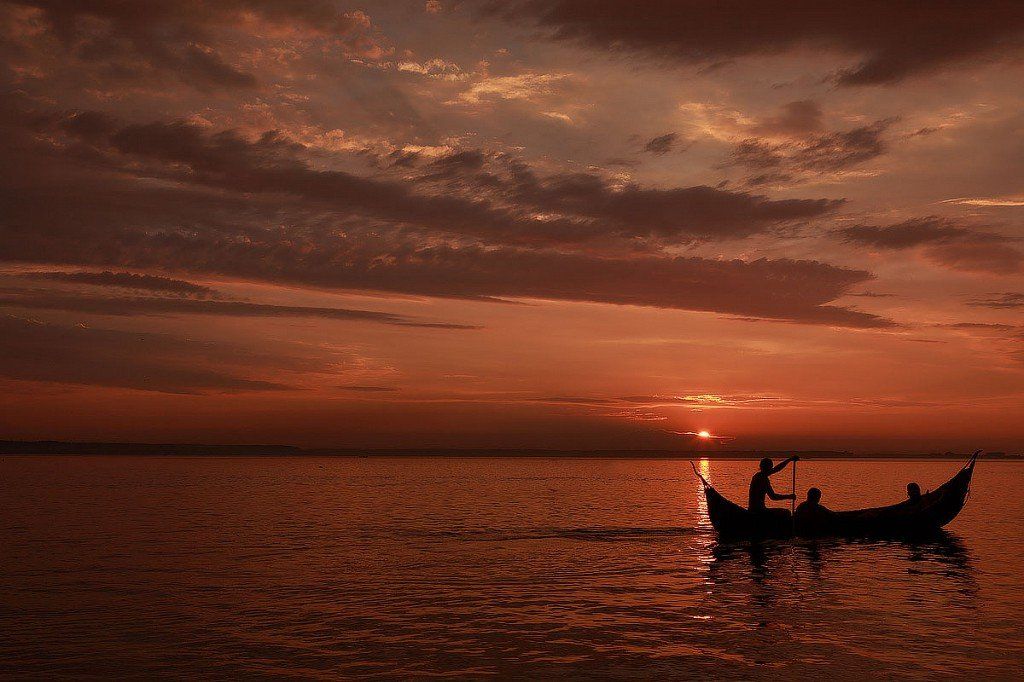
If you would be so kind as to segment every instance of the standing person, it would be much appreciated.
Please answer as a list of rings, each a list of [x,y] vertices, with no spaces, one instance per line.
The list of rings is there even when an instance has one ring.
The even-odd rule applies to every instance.
[[[792,456],[775,466],[770,458],[765,458],[760,461],[759,471],[752,477],[749,490],[748,509],[753,512],[766,512],[765,498],[766,496],[774,501],[795,500],[795,494],[783,495],[776,493],[772,488],[769,477],[785,468],[789,463],[799,461],[799,456]],[[786,510],[779,510],[773,509],[771,513],[786,512]]]

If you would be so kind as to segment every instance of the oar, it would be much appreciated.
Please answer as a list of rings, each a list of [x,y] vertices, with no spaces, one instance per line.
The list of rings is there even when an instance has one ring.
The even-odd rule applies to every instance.
[[[792,463],[792,488],[791,492],[793,496],[791,500],[791,516],[795,525],[795,506],[796,492],[797,466],[798,460],[794,460]]]

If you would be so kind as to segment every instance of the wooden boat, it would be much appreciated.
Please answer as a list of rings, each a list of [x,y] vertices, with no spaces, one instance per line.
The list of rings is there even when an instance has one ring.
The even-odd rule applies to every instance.
[[[813,529],[795,527],[788,510],[777,509],[767,513],[753,513],[732,502],[719,493],[694,467],[694,471],[703,484],[710,522],[720,537],[735,538],[784,537],[794,535],[869,536],[902,536],[926,534],[945,526],[957,516],[968,499],[973,472],[980,451],[975,453],[959,472],[948,481],[934,490],[922,495],[917,503],[904,502],[890,506],[857,510],[830,512],[817,518]]]

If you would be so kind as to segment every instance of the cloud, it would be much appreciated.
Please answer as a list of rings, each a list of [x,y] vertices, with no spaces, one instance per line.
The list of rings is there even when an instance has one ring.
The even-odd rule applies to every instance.
[[[323,370],[322,364],[313,360],[273,356],[254,352],[241,346],[204,343],[173,335],[64,326],[0,315],[0,376],[10,379],[125,388],[173,393],[193,393],[282,390],[289,387],[278,382],[246,378],[249,373],[264,375],[274,370],[303,372]]]
[[[569,173],[541,176],[524,164],[514,161],[511,165],[511,180],[503,190],[511,201],[555,214],[591,220],[606,233],[621,237],[653,236],[672,241],[697,241],[745,237],[785,224],[827,215],[841,207],[842,200],[816,199],[771,200],[767,196],[703,186],[665,189],[645,188],[632,183],[614,186],[600,176],[590,173]]]
[[[1008,238],[996,233],[976,230],[958,225],[947,219],[932,216],[926,218],[914,219],[886,227],[859,225],[841,229],[840,233],[847,241],[886,250],[901,250],[922,247],[924,255],[937,264],[957,270],[1005,275],[1015,274],[1024,271],[1024,252],[1011,245]]]
[[[572,76],[562,73],[532,73],[528,72],[514,75],[486,77],[472,84],[468,89],[461,93],[453,104],[473,105],[504,100],[518,100],[535,101],[550,97],[567,84]]]
[[[446,329],[478,329],[474,326],[440,322],[427,322],[393,314],[375,311],[335,308],[276,305],[236,301],[143,297],[99,297],[53,293],[22,293],[14,296],[0,296],[0,307],[60,310],[103,315],[132,316],[171,315],[179,314],[210,315],[233,317],[302,317],[349,321],[367,321],[399,326]]]
[[[458,177],[481,170],[486,162],[484,154],[479,150],[463,150],[438,158],[427,165],[426,173],[423,178],[429,180]]]
[[[964,197],[944,200],[942,203],[948,203],[984,207],[1019,207],[1024,206],[1024,197],[996,197],[990,198],[984,197],[974,198]]]
[[[927,256],[939,264],[949,268],[962,271],[1003,275],[1012,275],[1024,272],[1024,252],[1007,244],[983,240],[981,241],[965,241],[960,243],[940,244],[927,249]]]
[[[1018,329],[1018,326],[999,323],[981,323],[961,322],[956,323],[937,325],[941,327],[960,330],[990,332],[1004,332]]]
[[[883,318],[828,303],[872,278],[868,273],[810,261],[768,260],[747,261],[649,255],[609,257],[526,249],[414,245],[400,242],[375,244],[339,235],[319,235],[314,239],[271,231],[249,232],[244,240],[218,233],[107,232],[84,253],[76,242],[42,238],[46,248],[0,230],[0,244],[12,258],[132,267],[158,262],[179,270],[297,285],[474,299],[489,298],[530,298],[600,302],[703,311],[818,324],[858,327],[884,327],[893,324]],[[314,309],[291,310],[235,302],[164,299],[132,303],[140,312],[317,315]],[[110,315],[125,303],[76,299],[60,305],[89,306]],[[339,315],[330,308],[323,315]]]
[[[361,12],[344,13],[328,0],[295,3],[276,0],[150,0],[138,3],[107,0],[80,2],[73,0],[7,0],[11,4],[34,8],[58,44],[83,67],[101,67],[105,80],[175,79],[202,90],[254,88],[257,84],[256,76],[229,62],[226,52],[238,58],[238,33],[272,33],[276,30],[301,31],[308,35],[332,36],[351,53],[371,57],[381,50],[374,41],[369,18]]]
[[[707,2],[703,0],[650,0],[637,6],[615,2],[587,0],[525,0],[487,4],[490,12],[513,22],[527,22],[548,30],[552,39],[584,44],[602,50],[632,50],[658,58],[713,65],[735,59],[782,53],[803,45],[850,55],[852,64],[835,75],[840,86],[892,84],[911,76],[929,73],[975,61],[1007,58],[1021,48],[1024,31],[1024,13],[1014,0],[931,4],[905,3],[875,0],[853,3],[810,0],[738,0],[734,2]]]
[[[678,133],[667,133],[653,138],[644,145],[643,151],[659,156],[664,155],[673,150],[678,140]]]
[[[472,78],[474,74],[466,71],[457,63],[438,58],[433,58],[423,62],[407,61],[402,61],[395,64],[388,62],[378,64],[382,68],[393,68],[400,72],[415,74],[434,79],[452,82],[464,81]]]
[[[704,187],[653,189],[613,182],[593,173],[541,174],[515,158],[463,153],[422,167],[423,176],[404,183],[316,168],[302,157],[305,148],[272,132],[251,140],[233,132],[213,133],[187,123],[123,125],[102,116],[36,117],[47,136],[24,135],[4,162],[17,170],[0,193],[6,220],[0,228],[0,250],[8,260],[95,268],[158,269],[293,285],[473,299],[534,298],[662,307],[815,324],[872,328],[891,326],[890,320],[829,303],[872,277],[869,273],[811,261],[764,259],[752,261],[670,256],[640,245],[637,239],[669,243],[742,237],[828,214],[842,204],[837,200],[771,199],[761,195]],[[133,304],[139,311],[218,314],[317,314],[307,309],[292,312],[236,302],[155,303],[149,300]],[[70,136],[56,147],[39,141],[64,131]],[[114,303],[73,301],[112,312]],[[582,248],[603,241],[615,248]]]
[[[1011,309],[1024,308],[1024,293],[1012,292],[1004,292],[1006,293],[990,294],[990,298],[974,299],[969,301],[968,305],[979,307],[984,307],[996,309]]]
[[[343,214],[365,215],[416,228],[472,237],[499,244],[555,245],[613,238],[623,239],[646,238],[681,242],[745,237],[786,223],[819,217],[837,209],[843,201],[828,199],[771,199],[765,196],[703,186],[651,190],[634,184],[616,185],[595,173],[540,174],[521,161],[506,156],[495,159],[505,168],[484,172],[485,155],[478,150],[462,150],[428,164],[418,183],[402,183],[356,175],[342,171],[314,169],[302,156],[305,148],[272,130],[251,141],[232,131],[213,133],[187,122],[137,124],[121,126],[97,114],[74,114],[48,123],[90,144],[109,163],[132,168],[141,160],[154,164],[147,172],[169,179],[231,192],[297,198]],[[444,193],[431,193],[428,183],[443,180],[449,185]]]
[[[975,232],[938,217],[928,217],[909,220],[901,223],[884,227],[879,226],[861,225],[845,228],[840,232],[849,241],[885,249],[903,249],[935,243],[950,243],[977,237]]]
[[[737,143],[732,152],[731,163],[753,169],[778,169],[777,172],[836,173],[881,156],[888,148],[882,136],[895,119],[883,119],[868,125],[845,131],[817,134],[780,142],[759,138],[748,138]]]
[[[61,282],[77,283],[98,286],[143,290],[168,294],[204,298],[214,296],[216,292],[212,288],[190,282],[159,276],[126,272],[102,271],[104,272],[39,272],[23,273],[23,277]]]

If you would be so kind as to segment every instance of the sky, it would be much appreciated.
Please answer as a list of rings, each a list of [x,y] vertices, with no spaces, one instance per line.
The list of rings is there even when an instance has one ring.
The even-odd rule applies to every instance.
[[[1010,1],[924,3],[783,1],[426,0],[356,2],[263,0],[0,0],[0,438],[287,444],[316,447],[390,447],[834,449],[889,452],[1024,449],[1024,38],[1024,5]]]

